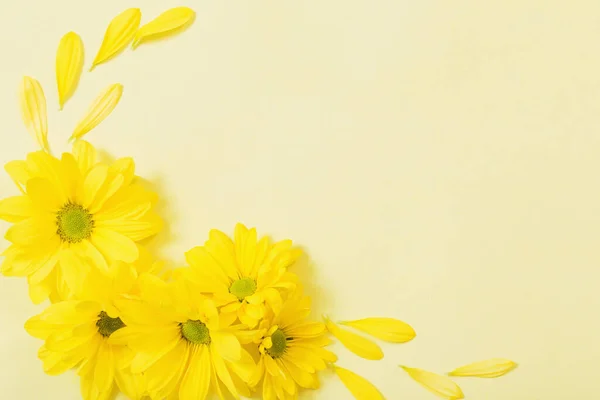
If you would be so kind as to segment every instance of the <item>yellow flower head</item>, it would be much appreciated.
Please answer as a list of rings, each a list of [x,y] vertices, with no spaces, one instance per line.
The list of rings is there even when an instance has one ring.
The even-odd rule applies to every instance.
[[[110,341],[114,343],[125,344],[136,353],[131,364],[132,373],[143,373],[147,383],[148,392],[153,399],[176,398],[183,400],[204,400],[211,389],[222,398],[226,390],[237,398],[241,394],[249,397],[250,393],[246,384],[255,368],[255,362],[247,351],[242,348],[231,325],[232,319],[220,315],[213,301],[202,295],[192,286],[182,279],[167,283],[151,275],[141,275],[140,280],[140,295],[120,301],[121,318],[127,326],[111,336]]]
[[[55,300],[65,299],[56,293],[71,294],[80,289],[86,275],[93,269],[107,271],[109,265],[116,261],[131,263],[138,259],[139,253],[137,242],[157,233],[162,225],[161,220],[152,210],[157,198],[155,194],[146,190],[134,173],[134,161],[129,158],[122,158],[110,164],[97,162],[95,149],[87,142],[79,141],[74,145],[73,153],[64,153],[60,159],[41,151],[29,153],[26,160],[9,162],[5,168],[23,194],[0,200],[0,218],[15,223],[7,230],[6,237],[12,244],[4,253],[5,259],[0,269],[4,275],[28,277],[31,298],[36,304],[51,296]],[[57,290],[62,284],[63,290]]]
[[[84,285],[89,289],[85,300],[70,300],[54,303],[40,314],[28,320],[25,325],[26,330],[33,336],[45,341],[38,354],[43,363],[44,371],[51,375],[57,375],[76,367],[81,381],[81,392],[84,400],[101,400],[111,398],[116,384],[130,399],[141,399],[145,393],[144,378],[140,375],[131,374],[128,366],[134,355],[126,346],[110,343],[108,339],[125,326],[113,301],[122,294],[135,292],[137,272],[134,266],[121,263],[116,263],[110,267],[108,273],[91,272]]]
[[[264,399],[292,400],[297,398],[299,387],[316,390],[319,386],[317,372],[325,369],[327,364],[337,361],[336,355],[323,348],[331,343],[326,334],[326,329],[323,323],[311,321],[307,319],[310,313],[310,298],[303,295],[299,287],[285,303],[280,313],[267,318],[261,322],[256,342],[261,357],[249,385],[256,387],[262,379],[262,390]]]
[[[243,324],[253,329],[263,317],[269,307],[277,313],[281,308],[283,300],[280,291],[288,291],[294,288],[297,279],[295,275],[287,271],[288,267],[295,263],[302,253],[299,249],[293,248],[290,239],[274,243],[266,236],[258,240],[255,228],[249,229],[240,223],[236,225],[233,240],[221,231],[212,230],[204,246],[195,247],[186,253],[186,258],[190,267],[185,275],[197,284],[202,292],[211,294],[217,305],[222,306],[221,313],[236,316]]]

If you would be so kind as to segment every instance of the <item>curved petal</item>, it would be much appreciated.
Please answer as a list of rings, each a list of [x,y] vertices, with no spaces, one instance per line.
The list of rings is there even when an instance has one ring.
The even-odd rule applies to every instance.
[[[384,398],[376,387],[366,379],[358,375],[353,372],[343,368],[335,366],[334,370],[336,374],[357,400],[384,400]]]
[[[412,368],[404,366],[400,366],[409,376],[423,387],[429,391],[448,400],[456,400],[463,399],[464,395],[460,387],[449,378],[445,376],[436,374],[428,371],[416,368]]]

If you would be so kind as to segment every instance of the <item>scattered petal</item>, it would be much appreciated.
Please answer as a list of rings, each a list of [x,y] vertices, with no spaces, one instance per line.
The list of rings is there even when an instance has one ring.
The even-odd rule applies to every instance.
[[[363,337],[340,328],[324,316],[325,323],[328,331],[334,335],[344,346],[355,354],[363,358],[371,360],[378,360],[383,359],[384,355],[380,347],[375,343]]]
[[[118,103],[122,95],[123,90],[123,86],[117,83],[109,86],[97,97],[89,109],[86,115],[77,125],[70,139],[70,140],[79,139],[98,125],[111,113]]]
[[[114,18],[110,23],[105,33],[103,41],[99,50],[94,60],[90,72],[98,65],[107,61],[114,57],[126,47],[128,46],[138,30],[141,19],[141,11],[137,8],[131,8],[126,10]]]
[[[506,374],[516,368],[518,364],[508,359],[494,358],[469,364],[458,368],[449,373],[447,375],[458,377],[469,377],[492,378],[500,377]]]
[[[449,378],[445,376],[436,374],[431,372],[416,368],[412,368],[400,365],[400,367],[406,371],[412,379],[431,392],[439,396],[448,400],[458,400],[464,398],[464,394],[458,385]]]
[[[379,391],[374,385],[364,378],[346,369],[334,365],[335,372],[340,379],[357,400],[377,400],[379,399],[384,400],[384,398]]]
[[[413,339],[417,335],[411,326],[404,322],[393,318],[366,318],[358,320],[339,322],[342,324],[364,332],[382,340],[395,343],[404,343]]]
[[[49,152],[49,148],[47,138],[48,132],[46,99],[42,88],[39,82],[33,78],[25,76],[21,83],[19,93],[22,118],[25,125],[38,144],[44,151]]]
[[[83,43],[79,35],[74,32],[69,32],[63,36],[59,44],[56,56],[56,76],[60,109],[62,110],[66,102],[73,94],[78,84],[83,67],[84,57],[84,52]]]
[[[133,48],[136,48],[140,44],[148,40],[157,39],[176,34],[188,27],[195,20],[195,12],[191,9],[187,7],[177,7],[166,11],[153,20],[141,27],[137,32],[133,40]]]

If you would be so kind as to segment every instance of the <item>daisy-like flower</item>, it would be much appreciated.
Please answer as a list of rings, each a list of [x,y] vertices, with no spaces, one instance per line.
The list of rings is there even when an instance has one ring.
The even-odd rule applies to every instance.
[[[264,400],[292,400],[297,398],[299,388],[318,389],[320,384],[317,373],[327,367],[327,363],[334,363],[337,359],[336,355],[324,348],[331,342],[326,335],[326,329],[324,323],[307,320],[310,313],[310,298],[303,295],[299,286],[290,296],[279,313],[267,318],[261,322],[256,341],[260,356],[257,368],[250,382],[251,386],[255,387],[259,385],[262,378],[262,394]],[[250,334],[241,332],[240,336],[248,338]]]
[[[249,229],[241,224],[236,224],[233,240],[221,231],[212,230],[204,246],[195,247],[186,253],[186,259],[190,267],[186,274],[189,279],[197,284],[204,293],[211,294],[217,305],[222,306],[221,313],[234,315],[249,328],[255,328],[269,307],[278,313],[283,302],[281,291],[287,292],[295,287],[296,276],[287,270],[302,254],[301,250],[292,247],[292,240],[285,240],[275,243],[265,236],[258,240],[255,228]]]
[[[85,283],[87,296],[84,300],[70,300],[58,302],[51,305],[44,311],[26,322],[25,327],[29,334],[45,341],[37,354],[43,363],[44,371],[51,375],[57,375],[76,367],[81,381],[81,395],[86,400],[102,400],[111,398],[117,387],[130,398],[136,400],[140,399],[145,395],[144,380],[141,375],[136,376],[130,373],[128,366],[134,355],[126,346],[109,343],[109,337],[125,326],[114,303],[115,299],[122,294],[130,292],[136,293],[137,270],[132,264],[116,263],[110,267],[108,274],[92,270]]]
[[[181,279],[168,283],[150,275],[142,275],[140,286],[140,296],[126,299],[120,302],[121,318],[127,326],[111,336],[110,342],[126,345],[137,353],[131,363],[131,370],[133,374],[144,373],[148,392],[151,398],[161,399],[204,400],[212,389],[222,400],[227,391],[237,399],[240,395],[249,396],[250,392],[247,383],[255,368],[255,362],[247,351],[242,348],[231,325],[233,321],[220,315],[213,301],[200,294],[198,288]]]
[[[91,268],[107,272],[109,265],[116,261],[131,263],[139,258],[138,242],[155,234],[161,229],[162,221],[152,210],[157,198],[155,194],[146,190],[134,173],[135,167],[132,158],[122,158],[110,164],[96,161],[96,150],[87,142],[77,141],[71,153],[64,153],[60,159],[41,151],[30,153],[25,160],[8,162],[5,168],[21,191],[21,195],[0,200],[0,218],[12,223],[5,236],[12,244],[3,254],[5,258],[0,271],[7,276],[27,277],[30,285],[30,296],[36,304],[51,296],[54,302],[79,289]]]

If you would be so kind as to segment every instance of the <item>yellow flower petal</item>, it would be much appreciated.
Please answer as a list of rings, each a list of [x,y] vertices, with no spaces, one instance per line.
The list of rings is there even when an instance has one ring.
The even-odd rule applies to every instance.
[[[48,132],[46,99],[42,88],[39,82],[33,78],[25,76],[21,83],[19,93],[22,118],[25,125],[38,144],[44,151],[49,152],[49,148],[47,138]]]
[[[128,46],[138,30],[141,19],[141,11],[137,8],[131,8],[126,10],[114,18],[110,23],[105,33],[102,44],[94,60],[90,72],[98,65],[107,61],[114,57],[126,47]]]
[[[496,358],[486,360],[473,363],[458,368],[449,373],[450,376],[463,377],[470,377],[493,378],[499,377],[511,371],[517,367],[517,363],[507,359]]]
[[[3,166],[5,170],[22,193],[25,194],[24,186],[28,180],[33,176],[28,166],[26,161],[22,160],[14,160],[10,161]]]
[[[122,261],[130,263],[135,262],[139,256],[139,252],[135,243],[129,238],[116,232],[102,228],[96,228],[91,238],[92,243],[105,255],[111,260]]]
[[[181,382],[179,390],[179,398],[184,399],[205,399],[209,390],[211,369],[210,355],[209,348],[205,346],[198,346],[193,349],[188,368]]]
[[[456,400],[463,399],[464,395],[459,386],[448,377],[436,374],[431,372],[416,368],[412,368],[400,365],[400,367],[406,371],[412,379],[431,392],[439,396],[448,400]]]
[[[324,317],[325,323],[328,331],[334,335],[344,346],[355,354],[363,358],[371,360],[378,360],[383,359],[384,355],[380,347],[376,344],[368,339],[340,328],[332,322],[326,317]]]
[[[156,18],[143,26],[137,31],[133,40],[133,49],[143,42],[153,39],[158,39],[176,34],[186,29],[195,19],[195,12],[191,9],[187,7],[178,7],[165,11]]]
[[[56,76],[60,109],[62,110],[64,105],[74,92],[78,84],[83,67],[84,55],[83,43],[79,35],[74,32],[69,32],[63,36],[59,44],[56,56]]]
[[[364,332],[382,340],[395,343],[404,343],[413,339],[416,335],[414,329],[409,325],[402,321],[391,318],[366,318],[358,320],[339,322],[342,324]]]
[[[33,215],[35,209],[31,199],[27,196],[14,196],[3,199],[0,199],[0,219],[14,223],[19,222]]]
[[[77,125],[70,139],[71,140],[80,138],[93,129],[98,125],[111,113],[118,103],[121,97],[123,90],[123,86],[117,83],[109,86],[97,97],[89,109],[86,115]]]
[[[72,153],[76,160],[80,170],[83,175],[95,165],[97,156],[96,150],[90,143],[83,140],[76,140],[72,148]]]
[[[340,379],[357,400],[377,400],[379,399],[384,400],[384,398],[376,387],[364,378],[346,369],[334,365],[335,372]]]

